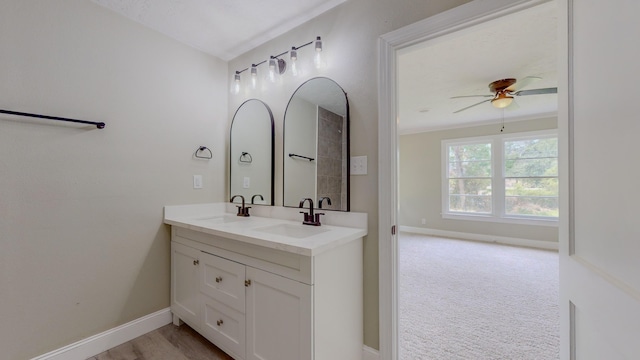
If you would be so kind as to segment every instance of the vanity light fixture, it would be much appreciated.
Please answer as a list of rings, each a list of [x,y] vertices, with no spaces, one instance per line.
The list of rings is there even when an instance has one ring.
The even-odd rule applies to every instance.
[[[315,40],[296,47],[297,46],[292,46],[290,51],[286,51],[274,56],[275,55],[270,56],[269,59],[251,65],[250,69],[251,79],[251,87],[256,90],[257,86],[257,67],[262,64],[268,62],[269,70],[267,78],[272,82],[277,81],[277,76],[285,73],[287,68],[287,63],[281,57],[288,53],[290,54],[291,70],[293,76],[299,75],[299,70],[296,64],[298,57],[297,51],[302,48],[307,46],[313,44],[315,49],[314,63],[317,68],[322,67],[322,60],[320,55],[323,49],[323,42],[320,36],[317,36]],[[235,72],[232,88],[232,93],[237,94],[240,92],[240,85],[241,83],[240,74],[250,68],[246,68]]]

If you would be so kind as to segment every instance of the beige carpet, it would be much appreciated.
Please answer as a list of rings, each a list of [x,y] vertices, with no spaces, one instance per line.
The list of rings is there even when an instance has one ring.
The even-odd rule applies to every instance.
[[[557,252],[507,246],[478,242],[438,238],[402,233],[399,242],[399,347],[401,360],[431,359],[435,360],[534,359],[546,360],[559,359],[558,259]]]

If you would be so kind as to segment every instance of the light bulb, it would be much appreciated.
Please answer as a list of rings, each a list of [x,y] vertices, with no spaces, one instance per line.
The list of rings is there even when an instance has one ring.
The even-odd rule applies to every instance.
[[[234,76],[234,81],[232,87],[232,93],[234,94],[238,94],[240,90],[240,82],[241,80],[240,75],[238,71],[237,70]]]
[[[251,80],[252,88],[255,89],[256,89],[257,85],[257,66],[254,64],[252,64],[251,71]]]
[[[319,68],[322,66],[322,60],[321,53],[323,49],[323,46],[322,41],[320,36],[316,37],[315,46],[316,53],[314,58],[314,62],[316,67]]]
[[[269,61],[269,79],[271,82],[275,82],[276,76],[276,59],[272,57]]]
[[[296,63],[297,61],[297,49],[294,47],[293,46],[290,52],[291,68],[291,69],[292,74],[294,77],[298,75],[298,71]]]

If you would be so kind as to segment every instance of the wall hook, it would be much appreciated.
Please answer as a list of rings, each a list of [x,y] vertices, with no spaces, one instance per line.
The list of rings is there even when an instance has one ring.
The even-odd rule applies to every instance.
[[[196,158],[211,159],[212,159],[213,155],[211,150],[205,146],[201,146],[195,151],[194,155]],[[204,156],[198,155],[201,153],[206,151],[208,151],[208,156],[205,152]]]

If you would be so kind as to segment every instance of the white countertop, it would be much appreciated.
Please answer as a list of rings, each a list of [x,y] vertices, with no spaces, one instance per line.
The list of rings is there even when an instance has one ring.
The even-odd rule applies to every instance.
[[[333,212],[314,209],[314,212],[323,212],[328,215],[321,218],[322,226],[302,225],[302,215],[298,212],[304,209],[261,206],[257,206],[251,209],[252,213],[251,217],[237,217],[235,213],[235,204],[225,203],[206,204],[165,206],[164,223],[171,225],[260,246],[308,256],[313,256],[367,235],[367,215],[360,213]],[[333,219],[337,223],[339,218],[341,223],[345,223],[345,219],[355,227],[329,225]],[[294,216],[301,218],[297,221],[291,220]]]

